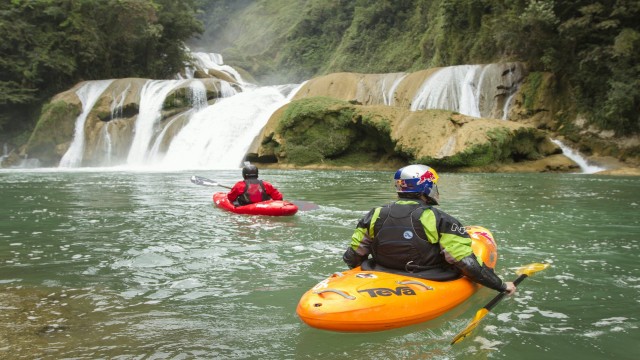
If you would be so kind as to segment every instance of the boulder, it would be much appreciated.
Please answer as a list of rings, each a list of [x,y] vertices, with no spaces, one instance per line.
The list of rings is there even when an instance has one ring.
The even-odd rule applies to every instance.
[[[432,110],[410,111],[401,107],[356,105],[349,102],[326,97],[311,97],[293,101],[275,112],[250,149],[248,158],[253,161],[276,162],[280,165],[309,166],[313,165],[370,167],[375,164],[426,163],[443,170],[453,170],[472,167],[485,167],[496,164],[515,164],[528,161],[539,161],[547,157],[561,154],[561,149],[550,141],[544,132],[529,125],[502,120],[475,118],[444,110]],[[567,158],[561,155],[565,159],[563,166],[545,166],[543,171],[569,171],[578,166]]]

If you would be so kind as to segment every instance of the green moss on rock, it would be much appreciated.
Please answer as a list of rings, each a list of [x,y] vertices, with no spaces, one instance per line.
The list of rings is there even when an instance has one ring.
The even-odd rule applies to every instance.
[[[539,147],[544,138],[543,134],[535,129],[529,128],[523,128],[516,131],[511,131],[506,128],[495,128],[488,131],[489,142],[470,146],[463,151],[452,156],[439,158],[431,157],[424,157],[416,160],[420,163],[428,163],[435,167],[449,170],[453,170],[466,167],[480,167],[498,163],[509,163],[533,160],[537,160],[544,157],[540,152]]]
[[[44,106],[42,114],[27,144],[26,149],[27,155],[31,158],[38,158],[44,166],[50,166],[55,164],[59,159],[61,155],[57,146],[62,143],[69,142],[73,137],[75,122],[82,110],[81,105],[69,103],[64,101],[55,101]]]
[[[391,129],[389,121],[380,116],[373,115],[364,111],[358,106],[345,101],[324,97],[312,97],[294,101],[290,103],[280,119],[276,131],[282,139],[279,149],[280,157],[288,163],[301,166],[321,163],[346,164],[352,162],[370,162],[388,156],[393,153],[395,146],[389,135]]]

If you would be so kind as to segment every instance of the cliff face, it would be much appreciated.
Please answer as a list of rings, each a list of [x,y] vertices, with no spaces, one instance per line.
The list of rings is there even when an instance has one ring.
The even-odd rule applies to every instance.
[[[551,74],[529,73],[522,63],[505,63],[428,69],[410,73],[371,74],[337,73],[311,79],[302,85],[289,104],[275,111],[248,151],[247,159],[267,166],[290,167],[339,167],[368,168],[393,167],[412,162],[427,163],[438,168],[460,171],[579,171],[579,166],[563,155],[560,147],[550,140],[559,139],[579,145],[582,152],[613,169],[635,164],[634,147],[638,148],[636,138],[624,143],[617,143],[602,133],[580,128],[578,117],[572,109],[570,97]],[[105,148],[113,158],[126,159],[133,146],[133,138],[144,106],[141,94],[151,81],[145,79],[119,79],[113,81],[97,99],[84,124],[84,144],[81,156],[81,166],[104,165]],[[84,105],[77,94],[83,83],[52,98],[22,154],[37,159],[45,166],[56,166],[69,149],[74,138],[74,125]],[[187,81],[176,81],[160,100],[158,118],[151,133],[158,153],[164,152],[187,122],[194,109]],[[218,78],[214,75],[199,80],[209,106],[221,98],[224,86],[232,86],[233,77]],[[236,91],[243,87],[235,82]]]
[[[566,144],[578,149],[594,163],[611,169],[632,168],[638,167],[640,142],[637,136],[617,141],[611,133],[586,127],[573,107],[574,102],[569,91],[550,73],[529,73],[521,63],[486,65],[480,73],[486,76],[465,79],[479,89],[478,112],[487,118],[472,118],[453,111],[415,110],[420,98],[416,96],[440,68],[408,73],[376,74],[336,73],[311,79],[299,90],[294,99],[299,100],[321,97],[340,99],[352,105],[348,112],[342,104],[342,113],[349,112],[354,124],[359,124],[358,118],[380,119],[389,129],[385,142],[393,144],[394,151],[370,150],[380,158],[400,158],[404,161],[424,161],[446,167],[478,171],[577,171],[577,165],[562,155],[562,151],[550,139],[560,139]],[[298,118],[303,115],[316,119],[316,125],[305,125],[305,129],[321,126],[322,111],[336,112],[324,101],[298,103],[294,102],[275,114],[251,148],[248,156],[256,161],[303,165],[281,149],[292,149],[296,141],[295,136],[278,126],[282,121],[309,122]],[[316,149],[317,161],[325,167],[329,163],[340,164],[353,149],[324,154],[327,149]],[[461,97],[450,89],[445,89],[443,97]],[[307,111],[286,111],[292,106],[312,109]],[[360,157],[369,159],[369,166],[376,166],[376,156]],[[351,137],[349,141],[377,141],[381,140]],[[361,128],[357,134],[372,134]],[[487,76],[486,71],[495,72],[496,76]],[[435,88],[439,84],[431,82]]]
[[[578,166],[574,162],[560,154],[561,150],[549,140],[545,133],[530,126],[501,120],[474,118],[449,111],[439,110],[410,111],[399,107],[357,105],[325,97],[314,97],[293,101],[274,114],[249,152],[249,160],[266,164],[277,162],[278,166],[311,167],[393,168],[399,165],[416,162],[425,163],[442,170],[498,170],[502,167],[511,166],[512,171],[579,171]]]

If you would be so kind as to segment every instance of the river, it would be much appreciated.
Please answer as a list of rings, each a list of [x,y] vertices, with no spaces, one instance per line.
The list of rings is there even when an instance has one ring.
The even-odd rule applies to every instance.
[[[291,217],[260,217],[229,214],[212,206],[211,193],[224,190],[194,185],[188,179],[197,174],[231,186],[240,176],[240,170],[184,171],[167,172],[72,169],[0,170],[0,359],[513,359],[635,359],[640,353],[640,180],[636,177],[615,177],[586,174],[440,174],[441,208],[468,225],[480,225],[492,230],[499,247],[498,275],[514,280],[513,268],[530,263],[547,262],[552,266],[523,281],[517,293],[498,304],[470,337],[452,347],[449,342],[496,293],[484,288],[459,307],[437,320],[404,328],[367,334],[337,333],[314,329],[301,322],[294,311],[301,294],[334,272],[347,269],[341,259],[357,221],[368,209],[394,199],[390,171],[261,170],[261,177],[275,184],[289,200],[310,201],[320,206]]]

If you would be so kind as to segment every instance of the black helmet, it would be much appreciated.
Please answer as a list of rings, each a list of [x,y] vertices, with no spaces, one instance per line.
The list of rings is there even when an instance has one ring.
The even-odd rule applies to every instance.
[[[258,169],[255,165],[249,164],[248,164],[243,167],[242,171],[242,175],[244,179],[251,178],[258,178]]]

